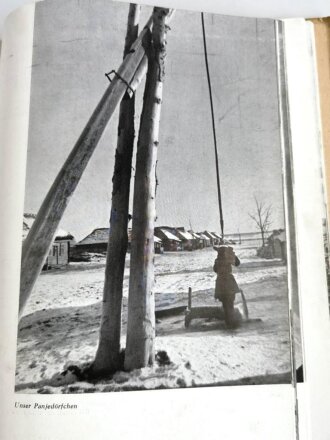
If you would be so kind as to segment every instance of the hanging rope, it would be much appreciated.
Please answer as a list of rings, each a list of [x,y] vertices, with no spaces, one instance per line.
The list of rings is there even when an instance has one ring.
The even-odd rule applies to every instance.
[[[215,160],[217,181],[217,185],[218,199],[220,219],[221,236],[224,238],[224,223],[222,205],[221,191],[219,170],[218,155],[217,141],[216,132],[214,112],[211,81],[209,70],[207,50],[205,28],[204,19],[204,15],[205,14],[201,13],[202,28],[203,34],[203,38],[205,61],[209,93],[211,111],[212,121],[213,136],[214,140]]]

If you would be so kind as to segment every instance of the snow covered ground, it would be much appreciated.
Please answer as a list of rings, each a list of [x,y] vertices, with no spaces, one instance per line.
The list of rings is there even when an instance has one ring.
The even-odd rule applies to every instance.
[[[172,362],[168,365],[157,365],[130,373],[119,372],[111,379],[93,384],[80,381],[72,373],[60,374],[68,365],[91,362],[96,352],[100,318],[105,261],[86,263],[74,263],[66,268],[41,274],[19,325],[17,359],[16,385],[19,392],[86,392],[192,386],[246,383],[281,383],[289,381],[290,357],[286,266],[278,260],[266,260],[256,257],[256,249],[237,246],[235,250],[241,261],[241,266],[234,269],[236,279],[246,295],[251,321],[245,323],[237,330],[227,330],[222,321],[208,320],[195,320],[187,330],[184,326],[184,314],[160,319],[156,327],[156,350],[165,350]],[[215,275],[212,268],[216,254],[212,248],[191,252],[168,253],[156,256],[156,309],[177,305],[186,305],[188,288],[193,289],[193,305],[215,305],[214,294]],[[125,327],[126,323],[129,268],[129,255],[126,264],[123,309],[123,323],[122,344],[125,345]],[[240,307],[240,298],[237,294],[237,306]]]
[[[68,267],[48,272],[43,272],[38,279],[31,297],[24,311],[24,316],[39,310],[70,306],[81,306],[90,305],[102,299],[104,277],[105,257],[99,261],[87,263],[71,263]],[[165,304],[176,299],[178,294],[187,294],[189,286],[194,291],[214,289],[215,275],[212,268],[216,253],[211,247],[202,250],[191,252],[173,252],[155,256],[156,292],[159,296],[159,300]],[[277,260],[267,260],[256,257],[256,250],[252,248],[237,248],[236,251],[241,261],[241,266],[234,269],[238,283],[242,284],[261,281],[268,278],[281,276],[286,272],[286,268]],[[124,286],[124,297],[128,297],[129,265],[129,254],[126,263]]]

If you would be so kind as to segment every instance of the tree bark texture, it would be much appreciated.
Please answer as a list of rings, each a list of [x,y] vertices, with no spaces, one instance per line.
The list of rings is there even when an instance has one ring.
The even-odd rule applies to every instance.
[[[125,356],[125,370],[131,370],[144,367],[153,363],[154,359],[155,315],[154,286],[154,223],[156,214],[155,205],[156,177],[155,173],[156,169],[159,130],[166,49],[166,18],[170,11],[163,8],[154,8],[153,17],[152,46],[148,54],[148,69],[144,95],[144,100],[141,118],[137,151],[133,209],[133,217],[128,312],[127,338]]]
[[[133,95],[139,86],[147,72],[148,66],[148,58],[146,54],[145,55],[142,60],[131,83],[130,82],[130,87],[127,91],[127,92],[130,96],[134,96]],[[175,9],[171,9],[166,17],[166,25],[169,26],[169,24],[173,17],[175,13]]]
[[[99,345],[93,365],[93,374],[107,374],[120,369],[120,348],[121,326],[122,300],[124,271],[128,240],[127,230],[128,226],[130,184],[135,131],[134,130],[135,96],[130,97],[126,92],[120,106],[119,114],[118,137],[113,177],[111,214],[110,215],[110,232],[108,244],[105,275]],[[140,6],[130,3],[124,53],[124,58],[138,35],[138,26],[140,11]]]
[[[56,178],[38,212],[37,216],[23,245],[21,264],[21,285],[19,306],[20,316],[46,258],[55,234],[68,203],[91,157],[106,126],[126,91],[128,83],[132,81],[137,70],[143,74],[143,69],[138,69],[145,55],[146,41],[150,40],[150,31],[152,23],[151,17],[131,48],[93,113],[74,147]]]

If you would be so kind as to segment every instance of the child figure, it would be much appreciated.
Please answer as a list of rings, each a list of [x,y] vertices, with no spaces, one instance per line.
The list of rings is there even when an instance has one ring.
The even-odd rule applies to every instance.
[[[226,325],[230,328],[236,328],[241,319],[241,316],[238,310],[236,312],[234,307],[235,295],[240,292],[240,290],[232,273],[232,265],[238,266],[241,263],[237,256],[236,256],[232,247],[223,245],[216,248],[214,248],[218,253],[214,263],[213,269],[217,274],[215,293],[215,298],[221,301],[223,306]]]

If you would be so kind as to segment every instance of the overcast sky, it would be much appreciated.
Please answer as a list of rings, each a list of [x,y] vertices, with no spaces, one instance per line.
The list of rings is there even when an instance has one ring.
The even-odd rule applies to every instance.
[[[225,224],[225,233],[252,231],[256,229],[248,214],[254,212],[254,196],[273,206],[272,228],[284,227],[281,154],[278,111],[274,25],[272,20],[226,17],[209,14],[205,18],[211,77],[213,88]],[[51,184],[108,84],[104,73],[118,67],[121,61],[128,8],[128,4],[114,4],[106,0],[57,0],[40,2],[36,8],[29,141],[25,211],[36,213]],[[219,231],[219,222],[212,129],[202,39],[201,19],[198,13],[177,11],[168,34],[168,50],[158,158],[157,225],[192,226],[195,231],[207,229]],[[115,115],[106,130],[65,213],[61,226],[80,239],[96,227],[107,227],[111,201],[111,182],[116,141],[117,119]],[[145,7],[141,19],[142,25],[151,11]],[[136,118],[137,133],[141,107],[138,106]],[[143,85],[137,95],[137,102],[142,101]]]
[[[261,3],[260,0],[237,0],[233,2],[228,2],[228,0],[168,0],[164,3],[171,4],[175,4],[175,7],[182,8],[197,7],[200,3],[207,11],[212,11],[216,10],[224,14],[233,15],[259,17],[283,18],[290,17],[319,17],[329,15],[330,11],[329,0],[292,0],[289,2],[286,0],[265,0]],[[16,8],[31,2],[31,0],[1,0],[0,5],[0,40],[2,34],[3,24],[8,14]],[[153,3],[148,0],[144,0],[144,3]]]

